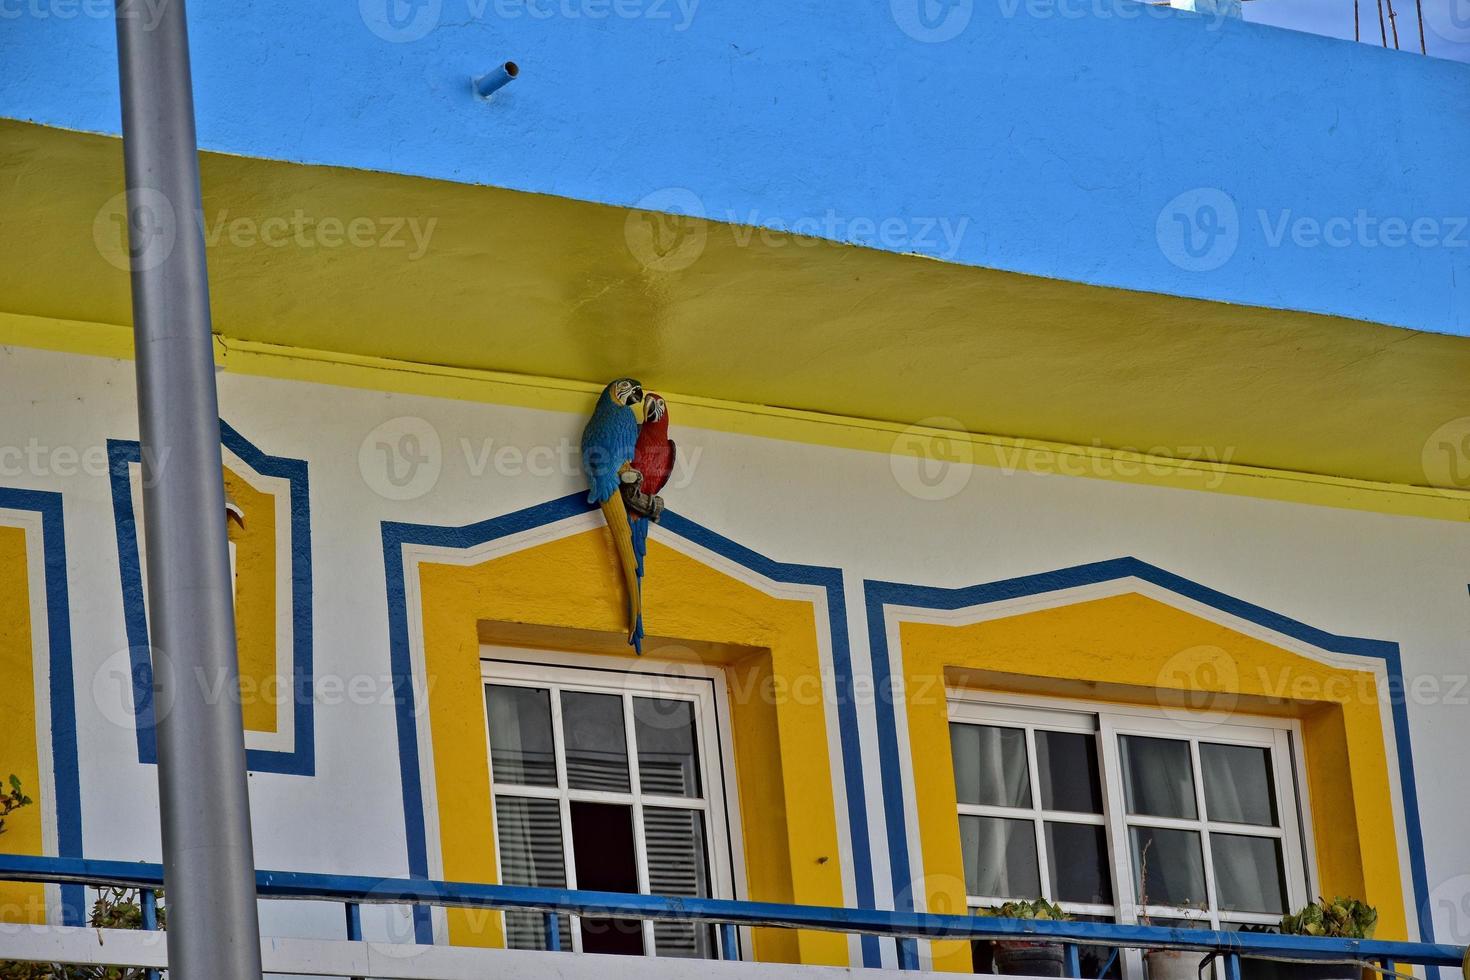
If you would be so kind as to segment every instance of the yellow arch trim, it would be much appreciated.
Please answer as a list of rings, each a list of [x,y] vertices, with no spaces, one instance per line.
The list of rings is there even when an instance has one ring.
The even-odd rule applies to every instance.
[[[900,622],[899,634],[927,908],[948,912],[966,907],[949,736],[946,688],[965,687],[1172,707],[1197,706],[1202,696],[1215,708],[1301,719],[1316,851],[1317,880],[1322,893],[1359,896],[1380,910],[1378,938],[1407,939],[1407,913],[1397,847],[1385,845],[1402,837],[1392,806],[1392,780],[1375,673],[1328,665],[1139,594],[1125,594],[966,625]],[[971,972],[968,943],[933,943],[936,969]]]
[[[23,791],[36,802],[6,817],[0,850],[12,854],[43,855],[42,812],[48,801],[42,799],[35,699],[34,652],[31,619],[31,588],[25,528],[0,525],[0,715],[6,722],[0,729],[0,783],[13,774],[21,780]],[[43,885],[0,881],[0,921],[39,923],[45,921],[45,898]]]
[[[695,661],[725,668],[749,897],[755,900],[843,905],[837,826],[823,697],[796,697],[795,679],[821,677],[817,614],[812,602],[772,596],[657,541],[650,541],[644,607],[650,630],[643,662]],[[428,714],[443,871],[447,880],[497,882],[480,653],[482,643],[493,642],[630,657],[623,626],[626,609],[609,533],[601,526],[468,566],[423,562],[419,567]],[[756,929],[755,953],[763,961],[846,965],[847,939],[838,934]],[[501,916],[454,909],[447,916],[453,944],[502,946]]]
[[[242,688],[242,709],[245,730],[272,734],[278,730],[278,708],[290,680],[278,676],[276,653],[278,616],[276,503],[274,495],[255,489],[241,476],[225,466],[224,481],[228,494],[240,505],[246,518],[243,528],[233,521],[227,522],[230,541],[236,545],[235,602],[237,652]]]

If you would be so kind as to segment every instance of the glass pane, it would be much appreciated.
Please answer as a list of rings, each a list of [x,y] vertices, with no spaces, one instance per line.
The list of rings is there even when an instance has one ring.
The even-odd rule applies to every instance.
[[[1130,814],[1191,819],[1197,818],[1197,811],[1189,743],[1178,740],[1127,735],[1120,737],[1120,742],[1127,810]]]
[[[962,724],[951,724],[952,755],[956,782],[957,796],[959,803],[1020,807],[1031,807],[1024,729]]]
[[[570,809],[574,862],[578,889],[633,893],[639,891],[631,807],[627,805],[571,801]],[[583,917],[580,921],[582,952],[640,955],[644,952],[641,922],[635,919],[612,919]]]
[[[486,690],[486,696],[493,778],[497,783],[553,786],[557,785],[549,693],[543,689],[489,685]]]
[[[1034,827],[1032,821],[960,815],[960,825],[967,892],[971,895],[987,897],[1033,899],[1041,896]]]
[[[561,696],[562,723],[568,784],[571,788],[623,792],[630,790],[622,697],[615,695],[562,691]]]
[[[1207,897],[1200,836],[1197,832],[1144,827],[1131,827],[1131,838],[1135,883],[1140,904],[1202,909],[1207,908]]]
[[[1092,734],[1036,731],[1037,756],[1042,804],[1044,809],[1073,812],[1099,814],[1103,812],[1096,739]]]
[[[1049,822],[1045,825],[1052,901],[1109,904],[1113,901],[1104,827],[1094,825]]]
[[[694,705],[690,701],[635,697],[633,703],[641,791],[644,793],[698,798],[702,791],[699,777],[697,742],[694,725]]]
[[[643,812],[650,893],[657,895],[685,897],[708,897],[710,893],[706,845],[702,812],[670,808],[646,807]],[[691,922],[655,922],[654,927],[656,954],[662,956],[713,958],[712,928]]]
[[[506,884],[543,887],[564,888],[567,882],[563,852],[559,805],[555,800],[529,799],[500,795],[495,800],[499,847],[501,879]],[[519,949],[545,949],[545,917],[538,912],[506,911],[505,916],[508,946]],[[563,948],[569,948],[570,920],[566,915],[559,918]]]
[[[1216,833],[1210,837],[1218,903],[1221,910],[1281,914],[1285,912],[1285,886],[1280,842],[1272,838]]]
[[[1261,747],[1200,743],[1200,755],[1208,819],[1214,821],[1271,826],[1279,825],[1269,749]]]

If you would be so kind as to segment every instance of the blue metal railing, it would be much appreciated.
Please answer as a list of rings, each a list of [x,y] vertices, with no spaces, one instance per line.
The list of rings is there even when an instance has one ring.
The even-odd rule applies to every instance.
[[[736,927],[749,926],[817,930],[885,936],[897,940],[900,969],[918,969],[917,939],[978,939],[1048,941],[1064,944],[1067,976],[1081,977],[1079,946],[1186,949],[1215,954],[1222,959],[1227,980],[1240,980],[1240,958],[1367,962],[1388,970],[1396,963],[1459,967],[1467,953],[1464,946],[1428,943],[1335,939],[1265,933],[1228,932],[1092,922],[1010,919],[985,916],[924,913],[482,884],[270,871],[257,871],[257,892],[261,898],[339,902],[345,905],[347,939],[361,940],[361,904],[377,904],[527,910],[545,913],[547,948],[561,949],[559,914],[611,918],[703,922],[718,927],[720,954],[727,959],[738,959]],[[0,880],[137,888],[142,891],[145,927],[156,928],[154,891],[165,884],[159,864],[0,855]]]

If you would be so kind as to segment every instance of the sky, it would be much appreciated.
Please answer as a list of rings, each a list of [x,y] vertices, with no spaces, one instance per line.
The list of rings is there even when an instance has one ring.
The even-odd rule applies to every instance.
[[[1243,7],[1245,20],[1345,39],[1353,39],[1353,0],[1245,0]],[[1425,24],[1424,34],[1429,55],[1470,63],[1470,0],[1421,0]],[[1415,0],[1392,0],[1402,50],[1419,55],[1419,29]],[[1362,41],[1380,45],[1378,0],[1358,0]],[[1385,21],[1388,1],[1382,0],[1385,6]],[[1389,46],[1393,43],[1390,29]]]

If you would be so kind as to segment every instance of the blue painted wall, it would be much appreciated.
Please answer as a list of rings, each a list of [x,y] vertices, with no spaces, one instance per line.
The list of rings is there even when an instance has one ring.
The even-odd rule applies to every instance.
[[[200,140],[210,150],[483,183],[619,204],[679,209],[680,199],[723,221],[808,229],[830,237],[1033,274],[1236,302],[1327,312],[1436,331],[1470,335],[1470,67],[1236,21],[1222,22],[1119,0],[515,0],[194,0],[191,10]],[[113,29],[103,0],[0,0],[0,115],[107,134],[119,131]],[[488,105],[471,98],[468,78],[509,57],[520,63],[523,76]],[[884,242],[874,236],[886,219],[903,222]],[[693,193],[649,196],[673,186]]]

